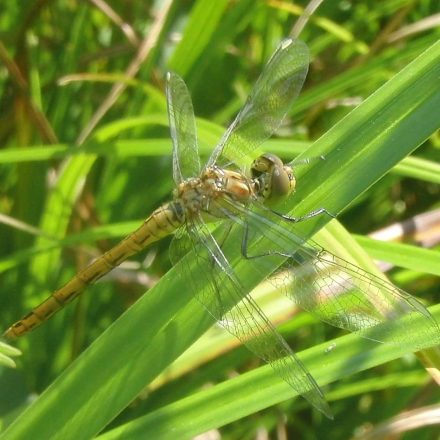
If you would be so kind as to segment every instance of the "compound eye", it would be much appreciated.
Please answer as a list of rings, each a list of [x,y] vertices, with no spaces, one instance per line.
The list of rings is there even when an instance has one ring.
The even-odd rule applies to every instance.
[[[261,155],[253,161],[251,168],[251,173],[253,177],[258,177],[264,173],[271,173],[274,167],[283,167],[283,163],[279,157],[273,154],[269,153],[264,153],[266,154]]]
[[[288,175],[278,168],[274,168],[272,178],[272,188],[271,192],[273,197],[283,196],[288,194],[290,185]]]
[[[266,159],[264,155],[262,155],[253,161],[251,168],[251,174],[253,178],[261,176],[261,174],[266,173],[267,173],[271,165],[269,161]]]
[[[251,171],[253,179],[258,182],[259,194],[267,201],[271,200],[272,201],[289,195],[295,188],[295,180],[292,169],[289,165],[284,165],[280,158],[273,154],[267,153],[258,157],[252,164]]]
[[[271,188],[270,195],[271,199],[288,196],[295,188],[296,181],[291,168],[289,166],[285,166],[279,167],[277,166],[272,169]]]

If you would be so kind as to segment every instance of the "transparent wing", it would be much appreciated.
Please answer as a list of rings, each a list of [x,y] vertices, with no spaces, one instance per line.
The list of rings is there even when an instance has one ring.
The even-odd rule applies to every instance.
[[[440,344],[440,330],[434,318],[424,306],[414,297],[390,283],[315,245],[310,242],[307,248],[303,247],[272,277],[272,282],[297,304],[331,325],[351,331],[358,331],[367,338],[381,342],[389,342],[404,346],[414,347],[418,350]],[[422,325],[414,325],[421,318]],[[298,267],[298,261],[305,261]]]
[[[182,276],[189,278],[188,283],[197,294],[197,299],[218,322],[222,327],[235,336],[255,354],[270,364],[277,374],[320,411],[331,418],[330,410],[321,391],[313,378],[251,297],[245,294],[245,290],[237,278],[218,244],[201,219],[190,224],[187,228],[192,244],[199,270],[182,269]],[[173,242],[173,253],[178,255],[186,252],[186,242],[176,238]],[[181,264],[188,263],[190,259],[183,259]],[[183,251],[178,249],[183,242]]]
[[[177,263],[181,260],[193,249],[192,243],[186,231],[186,226],[183,226],[177,230],[173,236],[169,249],[169,257],[171,262],[174,267]]]
[[[167,104],[170,129],[173,146],[173,176],[174,180],[177,184],[190,177],[198,176],[200,173],[200,162],[198,152],[198,147],[194,112],[190,95],[186,85],[180,76],[168,71],[166,88]]]
[[[207,163],[209,167],[216,163],[223,164],[231,161],[239,164],[243,162],[245,158],[251,158],[251,153],[265,140],[271,136],[280,125],[282,120],[301,90],[308,70],[309,60],[309,52],[306,44],[299,40],[287,39],[282,41],[262,72],[244,106],[223,136]]]
[[[295,225],[287,221],[282,221],[266,208],[255,206],[253,211],[235,204],[225,210],[225,214],[239,223],[245,228],[245,237],[244,252],[256,270],[260,272],[272,273],[270,280],[289,297],[302,308],[314,314],[321,320],[337,327],[352,331],[357,331],[367,338],[382,342],[389,342],[421,349],[433,346],[440,343],[440,329],[436,321],[426,308],[414,297],[390,283],[329,252],[310,240],[306,244],[294,231]],[[241,215],[233,214],[234,210]]]

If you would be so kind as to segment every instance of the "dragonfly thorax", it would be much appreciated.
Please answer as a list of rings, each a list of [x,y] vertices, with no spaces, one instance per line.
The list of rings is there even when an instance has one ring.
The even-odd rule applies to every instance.
[[[246,203],[250,202],[252,198],[256,197],[256,189],[254,181],[250,179],[238,172],[222,168],[215,166],[205,168],[200,177],[187,179],[180,183],[174,193],[174,198],[182,205],[188,218],[197,213],[206,213],[213,217],[223,217],[222,212],[216,208],[217,204],[213,202],[225,197],[241,203]]]
[[[293,172],[292,167],[283,163],[279,157],[269,153],[267,153],[260,156],[252,163],[251,170],[252,177],[255,184],[257,195],[267,201],[274,201],[287,196],[293,192],[295,188],[296,182]]]

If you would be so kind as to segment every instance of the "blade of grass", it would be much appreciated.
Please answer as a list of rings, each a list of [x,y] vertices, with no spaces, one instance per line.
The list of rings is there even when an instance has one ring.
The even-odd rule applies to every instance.
[[[264,366],[206,390],[200,392],[159,409],[111,431],[99,436],[98,440],[110,440],[118,438],[133,439],[165,436],[171,432],[178,438],[188,438],[219,427],[292,397],[293,392],[286,384],[273,376],[269,367]],[[301,352],[299,355],[320,383],[329,383],[341,377],[346,377],[403,356],[407,352],[396,345],[378,344],[351,334]],[[324,354],[329,342],[333,342],[337,348],[329,354]],[[371,385],[362,389],[351,390],[351,395],[364,392],[371,391]],[[435,308],[437,318],[440,318],[440,305]]]
[[[212,34],[217,30],[218,24],[222,19],[227,10],[229,2],[224,0],[213,2],[206,0],[198,0],[194,7],[188,23],[185,29],[182,40],[169,62],[170,68],[184,77],[191,67],[194,66],[198,58],[207,45],[211,43]]]
[[[356,240],[372,258],[382,261],[389,262],[397,266],[425,273],[429,273],[440,277],[440,252],[433,250],[426,249],[411,245],[399,243],[385,242],[361,236],[355,236]]]

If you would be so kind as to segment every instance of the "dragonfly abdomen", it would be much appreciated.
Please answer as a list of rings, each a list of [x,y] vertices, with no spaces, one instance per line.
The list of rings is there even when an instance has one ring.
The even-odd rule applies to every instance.
[[[87,286],[95,282],[131,256],[137,253],[149,245],[173,232],[183,223],[185,216],[181,205],[177,200],[166,204],[155,210],[143,223],[140,227],[116,245],[79,272],[69,281],[20,320],[15,323],[5,331],[4,336],[11,339],[24,335],[38,326],[49,318],[84,291]]]

